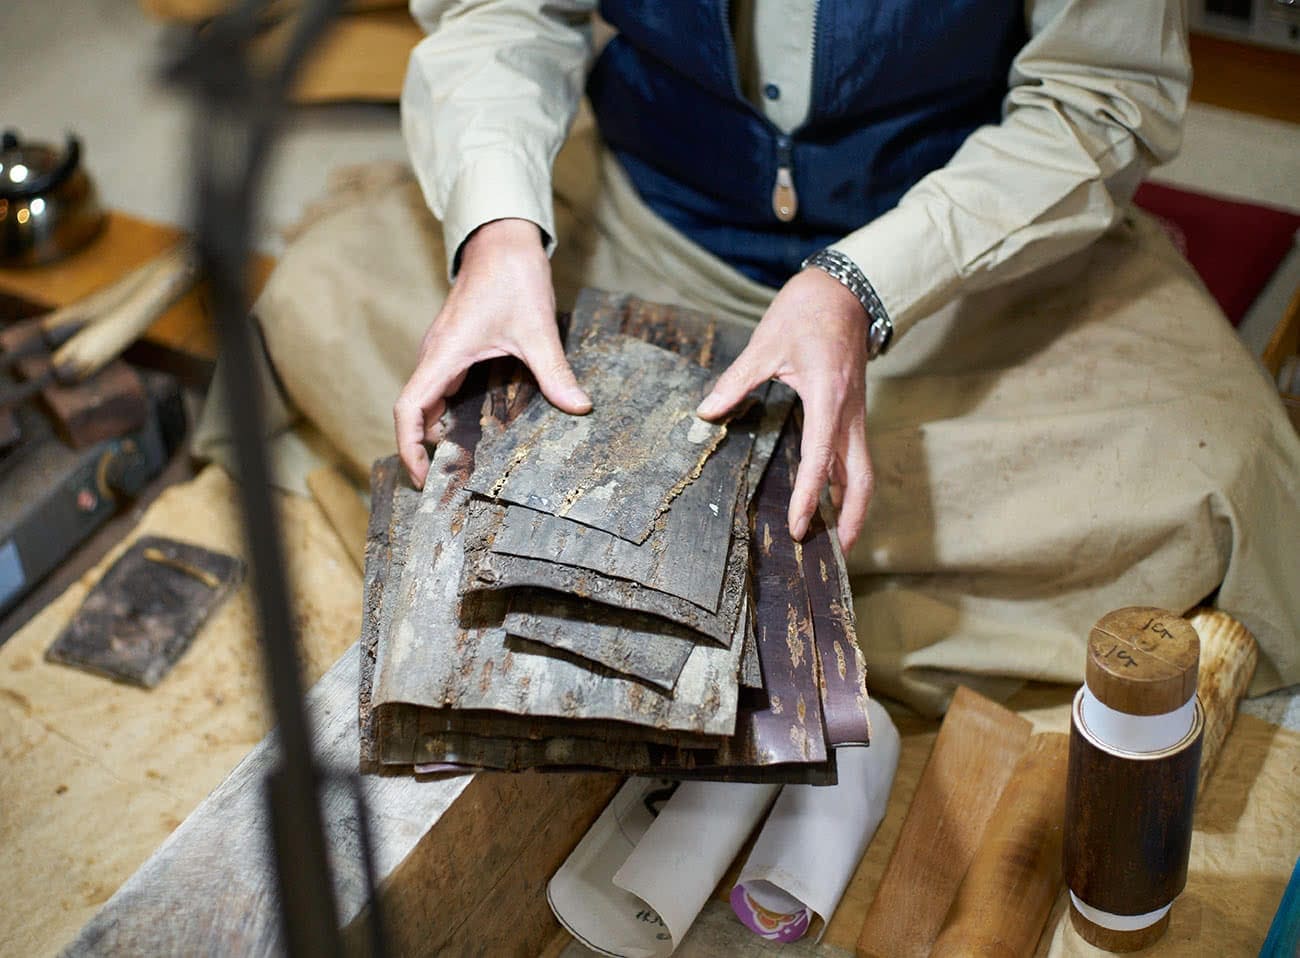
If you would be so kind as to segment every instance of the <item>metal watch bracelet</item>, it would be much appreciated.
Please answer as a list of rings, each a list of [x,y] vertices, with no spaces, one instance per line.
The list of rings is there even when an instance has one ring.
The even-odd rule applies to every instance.
[[[867,332],[867,355],[869,360],[877,358],[887,350],[894,332],[893,325],[878,295],[864,274],[850,258],[837,250],[825,248],[806,258],[801,264],[801,268],[815,267],[825,272],[846,287],[858,300],[867,312],[870,322]]]

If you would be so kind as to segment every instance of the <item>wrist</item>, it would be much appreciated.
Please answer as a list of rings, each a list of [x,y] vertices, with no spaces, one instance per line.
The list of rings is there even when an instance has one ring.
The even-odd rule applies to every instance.
[[[819,271],[833,279],[856,299],[866,315],[866,324],[865,334],[868,359],[875,359],[887,350],[893,335],[893,325],[876,291],[863,273],[850,258],[836,250],[828,248],[811,255],[800,265],[802,269]]]
[[[489,259],[496,260],[503,256],[536,256],[545,257],[545,235],[537,224],[529,220],[517,218],[503,218],[484,223],[473,231],[463,243],[458,254],[458,272],[473,267],[475,263]]]

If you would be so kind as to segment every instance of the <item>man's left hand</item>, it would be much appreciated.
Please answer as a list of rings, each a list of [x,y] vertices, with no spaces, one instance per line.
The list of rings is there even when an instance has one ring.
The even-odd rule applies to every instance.
[[[745,350],[724,373],[696,412],[704,419],[717,420],[729,414],[752,389],[773,378],[793,388],[803,401],[804,415],[801,460],[788,511],[790,536],[801,541],[808,528],[824,484],[831,481],[833,502],[839,508],[838,535],[846,552],[860,535],[873,486],[873,475],[866,435],[866,311],[849,289],[821,270],[809,267],[791,278],[772,301]]]

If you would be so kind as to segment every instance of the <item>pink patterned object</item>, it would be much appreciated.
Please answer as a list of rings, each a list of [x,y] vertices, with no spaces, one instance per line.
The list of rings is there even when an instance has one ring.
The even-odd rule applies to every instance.
[[[742,923],[762,938],[783,943],[789,943],[801,939],[807,932],[811,922],[811,911],[806,907],[795,913],[781,914],[765,908],[756,901],[743,884],[738,884],[732,890],[730,901],[733,910]]]

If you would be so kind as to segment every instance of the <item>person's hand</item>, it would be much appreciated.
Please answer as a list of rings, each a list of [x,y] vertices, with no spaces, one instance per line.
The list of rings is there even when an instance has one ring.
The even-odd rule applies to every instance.
[[[718,420],[737,406],[747,393],[769,379],[777,379],[794,389],[803,401],[804,419],[800,465],[789,505],[788,520],[790,535],[799,541],[806,533],[824,484],[831,480],[833,504],[840,510],[837,531],[845,551],[852,547],[862,528],[874,481],[866,436],[866,311],[849,290],[822,270],[809,267],[792,277],[773,300],[743,352],[721,377],[696,412],[704,419]]]
[[[577,415],[590,411],[592,404],[577,382],[563,352],[558,333],[550,266],[536,225],[526,220],[505,219],[489,222],[475,231],[463,246],[458,278],[422,341],[417,366],[396,401],[393,411],[398,453],[415,486],[422,489],[430,464],[424,441],[437,441],[447,398],[460,389],[470,365],[491,358],[512,354],[528,365],[545,397],[561,411]]]

